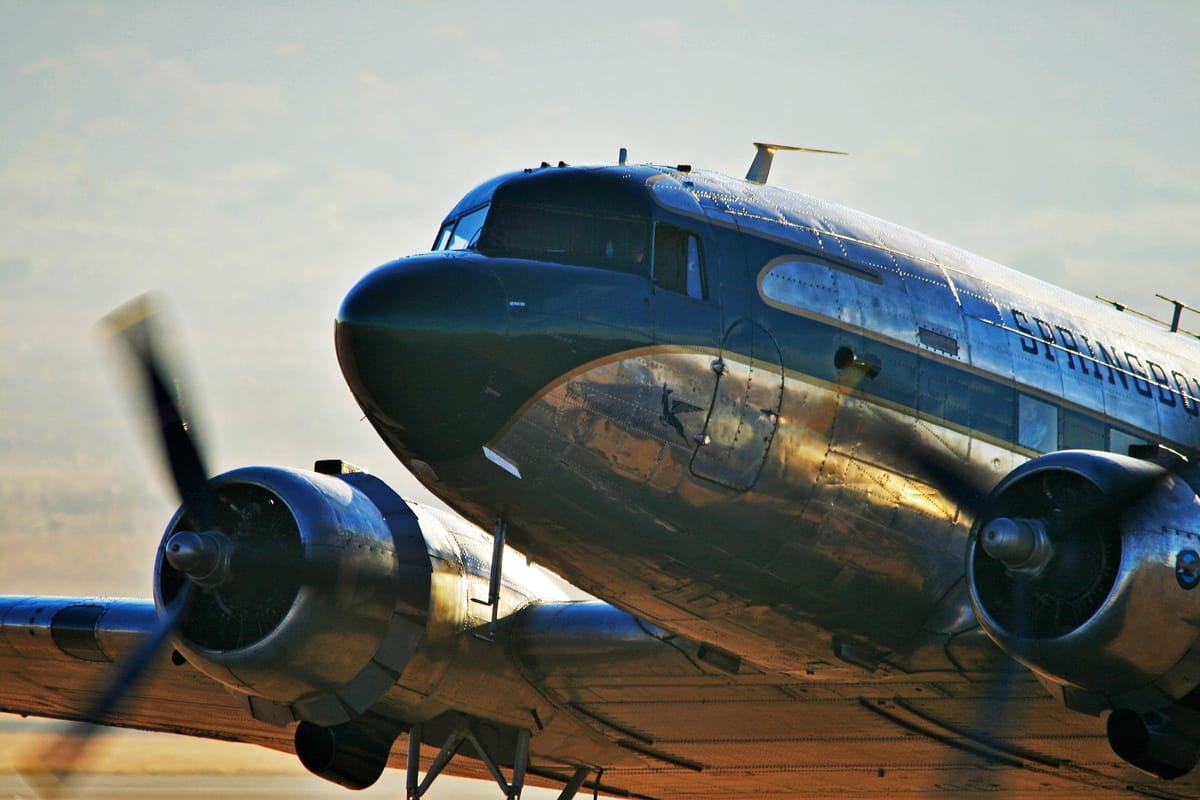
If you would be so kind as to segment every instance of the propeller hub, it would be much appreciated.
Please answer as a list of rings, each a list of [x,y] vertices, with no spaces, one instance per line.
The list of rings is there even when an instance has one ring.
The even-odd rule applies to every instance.
[[[202,532],[183,530],[172,535],[166,544],[164,555],[169,564],[198,585],[210,587],[223,583],[229,576],[229,560],[231,544],[226,536],[215,530]]]
[[[1010,571],[1036,575],[1041,573],[1049,563],[1053,555],[1053,547],[1041,522],[1033,519],[998,517],[987,522],[980,531],[980,540],[986,555],[1005,565]]]

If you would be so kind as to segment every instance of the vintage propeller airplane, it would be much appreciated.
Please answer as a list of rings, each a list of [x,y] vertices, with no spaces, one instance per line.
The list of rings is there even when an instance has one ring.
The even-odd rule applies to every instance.
[[[348,293],[336,318],[336,349],[345,377],[367,418],[408,469],[458,514],[406,501],[378,479],[338,461],[318,461],[315,470],[252,466],[210,477],[155,342],[153,316],[126,310],[113,319],[140,366],[181,503],[159,546],[153,602],[41,597],[0,597],[0,711],[250,742],[295,753],[313,773],[351,788],[369,787],[388,766],[407,768],[409,800],[425,796],[441,772],[494,779],[509,799],[527,784],[629,797],[760,796],[990,796],[999,790],[1067,796],[1200,796],[1200,497],[1200,343],[1174,319],[1162,325],[1077,296],[898,226],[765,183],[777,145],[762,144],[745,180],[680,166],[545,164],[489,180],[468,193],[444,220],[431,251],[377,267]],[[546,565],[600,601],[573,601],[538,565]],[[45,755],[50,770],[69,770],[81,743]]]

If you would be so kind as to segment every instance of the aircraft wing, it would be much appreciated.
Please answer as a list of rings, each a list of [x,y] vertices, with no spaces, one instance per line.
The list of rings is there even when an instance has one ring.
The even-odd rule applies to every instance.
[[[861,672],[821,678],[767,673],[644,624],[602,603],[557,603],[531,607],[517,614],[501,646],[527,688],[543,699],[530,745],[529,783],[560,788],[576,770],[588,770],[587,787],[599,779],[603,792],[635,797],[752,796],[979,796],[1047,794],[1057,798],[1143,795],[1161,798],[1194,796],[1200,783],[1187,779],[1166,785],[1118,763],[1094,725],[1049,696],[1023,669],[988,681],[949,674],[863,676]],[[120,667],[158,623],[149,601],[34,597],[0,597],[0,711],[73,720],[85,720]],[[257,718],[249,700],[199,672],[172,651],[164,650],[117,708],[99,722],[119,726],[251,743],[292,752],[295,723],[277,724]],[[446,704],[460,714],[485,713],[470,700],[514,692],[511,675],[500,669],[493,680],[478,674],[471,690],[451,684],[444,688]],[[564,628],[579,628],[584,616],[618,628],[629,647],[622,653],[580,642],[565,650],[555,639]],[[458,757],[446,772],[483,779],[488,775],[479,761]],[[392,749],[389,766],[405,768],[404,739]],[[422,749],[423,771],[437,751],[436,744]]]
[[[0,711],[57,719],[101,722],[117,726],[255,743],[287,752],[292,746],[291,730],[259,721],[251,715],[246,696],[236,694],[177,658],[172,661],[173,651],[165,647],[148,666],[117,707],[102,720],[91,718],[103,695],[116,678],[121,664],[136,653],[144,638],[159,624],[152,601],[140,600],[38,597],[0,597]]]

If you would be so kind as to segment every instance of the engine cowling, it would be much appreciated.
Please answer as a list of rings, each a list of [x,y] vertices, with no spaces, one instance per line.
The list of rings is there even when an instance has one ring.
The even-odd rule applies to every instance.
[[[1010,473],[991,493],[973,528],[966,559],[971,599],[982,628],[1008,653],[1038,673],[1063,686],[1069,705],[1096,713],[1106,708],[1131,709],[1139,713],[1167,707],[1200,686],[1200,592],[1191,591],[1200,583],[1200,505],[1190,468],[1169,470],[1159,463],[1102,452],[1062,451],[1034,459]]]
[[[245,467],[212,478],[214,530],[172,538],[195,528],[182,509],[172,518],[159,548],[155,571],[155,601],[162,613],[189,578],[199,583],[176,629],[175,647],[197,669],[240,692],[290,707],[293,717],[322,725],[338,725],[364,712],[392,687],[417,649],[429,607],[431,563],[416,515],[385,483],[363,472],[333,475],[270,467]],[[168,545],[216,544],[211,576],[180,572],[167,555]]]

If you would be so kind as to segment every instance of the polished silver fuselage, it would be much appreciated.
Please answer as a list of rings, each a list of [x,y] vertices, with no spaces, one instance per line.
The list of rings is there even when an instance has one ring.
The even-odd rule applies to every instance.
[[[581,587],[650,620],[763,667],[818,678],[889,666],[908,671],[989,669],[996,652],[976,624],[962,579],[971,513],[941,489],[930,460],[986,489],[1030,456],[1067,448],[1123,451],[1132,443],[1158,442],[1188,454],[1200,449],[1198,343],[903,228],[805,196],[707,173],[639,168],[656,208],[704,228],[707,239],[735,239],[740,245],[709,248],[707,281],[718,310],[710,346],[682,343],[665,320],[705,301],[649,290],[645,322],[653,331],[652,342],[578,364],[538,390],[476,454],[432,465],[408,457],[408,463],[449,503],[481,526],[505,518],[511,543]],[[603,305],[569,313],[506,278],[506,265],[468,254],[506,286],[510,331],[548,317],[604,319]],[[617,325],[642,325],[626,312]]]

